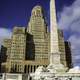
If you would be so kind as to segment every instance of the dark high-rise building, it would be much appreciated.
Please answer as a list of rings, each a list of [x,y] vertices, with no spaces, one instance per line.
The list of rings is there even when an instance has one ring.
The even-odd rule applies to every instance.
[[[65,43],[65,47],[66,57],[67,65],[70,69],[71,68],[73,67],[71,54],[71,46],[70,42],[66,41]]]
[[[5,66],[1,65],[5,62],[6,62],[7,58],[6,52],[7,54],[7,48],[3,46],[1,46],[0,59],[0,72],[4,72],[5,70]]]

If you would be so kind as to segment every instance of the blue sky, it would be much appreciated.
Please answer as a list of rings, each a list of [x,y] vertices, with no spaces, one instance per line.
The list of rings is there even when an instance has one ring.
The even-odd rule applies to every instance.
[[[29,20],[32,8],[36,5],[37,5],[37,4],[42,6],[45,11],[45,15],[47,18],[48,26],[50,25],[49,22],[49,1],[51,0],[0,0],[0,44],[2,44],[4,38],[10,38],[12,33],[12,31],[11,33],[13,27],[16,26],[22,26],[27,27],[27,24]],[[58,26],[59,28],[64,30],[64,34],[65,40],[69,40],[71,43],[72,50],[72,54],[73,58],[74,66],[79,65],[80,65],[79,62],[80,64],[79,60],[80,62],[80,52],[79,54],[80,50],[80,0],[56,0],[56,8],[57,16]]]
[[[50,0],[0,0],[0,27],[4,27],[11,28],[15,26],[15,25],[22,26],[26,26],[29,20],[32,8],[36,5],[38,4],[42,6],[44,8],[45,12],[46,15],[45,15],[49,20],[49,4]],[[68,6],[72,4],[73,0],[56,0],[56,2],[57,12],[62,11],[64,5],[68,5]]]

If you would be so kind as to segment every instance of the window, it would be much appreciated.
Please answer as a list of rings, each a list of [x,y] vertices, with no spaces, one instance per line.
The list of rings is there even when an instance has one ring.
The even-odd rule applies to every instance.
[[[39,18],[40,14],[40,10],[37,10],[36,13],[36,14]]]

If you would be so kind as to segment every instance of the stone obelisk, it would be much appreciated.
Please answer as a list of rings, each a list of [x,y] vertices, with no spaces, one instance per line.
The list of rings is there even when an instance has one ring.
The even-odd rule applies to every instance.
[[[59,44],[59,42],[58,33],[59,35],[57,25],[56,12],[55,4],[55,0],[50,0],[50,33],[51,31],[50,38],[51,41],[50,42],[51,47],[50,54],[50,63],[48,67],[48,68],[51,72],[53,69],[53,73],[54,71],[59,72],[64,72],[66,70],[63,64],[61,64],[60,57]]]
[[[50,62],[51,64],[55,63],[54,59],[57,59],[58,61],[58,58],[54,58],[59,56],[57,56],[59,53],[59,43],[58,39],[59,41],[58,36],[58,32],[57,25],[56,14],[55,1],[56,0],[50,0],[50,28],[51,36],[50,34],[51,39],[50,37],[51,42],[50,40],[51,49],[50,52],[51,53]],[[59,60],[59,61],[60,61],[61,60]]]

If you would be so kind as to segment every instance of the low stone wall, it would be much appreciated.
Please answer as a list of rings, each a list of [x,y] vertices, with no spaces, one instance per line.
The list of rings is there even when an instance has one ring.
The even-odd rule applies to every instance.
[[[75,74],[73,73],[63,73],[59,74],[47,73],[45,72],[44,74],[44,72],[38,75],[35,75],[35,73],[31,73],[30,76],[32,79],[33,80],[80,80],[80,74],[76,73]]]
[[[0,80],[80,80],[80,74],[76,73],[75,74],[73,73],[65,73],[57,74],[44,72],[38,75],[35,75],[35,73],[27,74],[17,74],[5,73],[1,73],[0,76]]]
[[[0,76],[0,80],[28,80],[28,74],[19,74],[7,73],[1,73]]]

